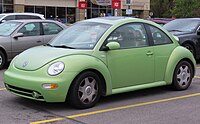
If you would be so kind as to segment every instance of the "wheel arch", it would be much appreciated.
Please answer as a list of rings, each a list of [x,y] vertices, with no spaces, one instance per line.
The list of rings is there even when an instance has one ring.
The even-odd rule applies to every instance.
[[[66,61],[66,65],[70,65],[71,66],[67,66],[66,70],[71,70],[69,71],[74,72],[76,73],[73,78],[69,85],[68,92],[67,90],[66,97],[67,97],[69,93],[69,91],[75,79],[81,74],[87,71],[91,71],[97,74],[100,78],[102,83],[103,93],[104,96],[113,94],[112,93],[112,85],[110,72],[108,68],[107,67],[104,62],[97,58],[92,56],[86,55],[74,55],[66,57],[65,56]]]
[[[170,57],[168,61],[165,74],[165,79],[163,80],[165,80],[167,84],[171,84],[172,83],[174,71],[177,65],[180,61],[184,61],[184,60],[188,62],[192,65],[194,71],[193,74],[194,74],[193,77],[195,74],[195,68],[196,62],[191,52],[188,52],[190,51],[185,48],[180,46],[176,48],[175,48]]]

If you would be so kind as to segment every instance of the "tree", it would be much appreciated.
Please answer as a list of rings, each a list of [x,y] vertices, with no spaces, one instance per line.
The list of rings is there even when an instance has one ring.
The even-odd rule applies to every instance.
[[[175,16],[179,18],[188,17],[199,17],[200,15],[200,4],[199,0],[175,0],[175,6],[171,11],[171,13]]]
[[[158,18],[166,17],[170,17],[172,16],[171,11],[172,7],[173,9],[174,4],[174,0],[151,0],[150,4],[151,8],[151,10],[154,14],[153,18],[154,17],[160,17]]]

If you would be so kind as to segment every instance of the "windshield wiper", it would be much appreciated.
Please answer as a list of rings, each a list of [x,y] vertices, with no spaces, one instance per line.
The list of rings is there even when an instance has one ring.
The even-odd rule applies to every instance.
[[[51,47],[61,48],[65,48],[74,49],[76,48],[64,45],[59,45],[61,46],[53,46]]]
[[[48,46],[52,47],[52,45],[48,43],[43,46]]]

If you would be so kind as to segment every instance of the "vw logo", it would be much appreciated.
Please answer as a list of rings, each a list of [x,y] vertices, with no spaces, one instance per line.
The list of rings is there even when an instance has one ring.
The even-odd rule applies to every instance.
[[[28,65],[28,61],[25,61],[22,66],[22,67],[26,67]]]

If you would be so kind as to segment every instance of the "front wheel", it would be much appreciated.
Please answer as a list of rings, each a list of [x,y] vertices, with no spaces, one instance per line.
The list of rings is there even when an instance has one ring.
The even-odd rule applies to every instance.
[[[100,80],[99,76],[95,73],[90,71],[86,72],[84,72],[79,75],[72,83],[70,88],[68,96],[68,100],[70,104],[71,105],[76,108],[80,108],[83,109],[93,107],[98,101],[101,95],[101,89],[102,89]]]
[[[172,86],[175,90],[186,90],[190,85],[192,80],[193,74],[193,70],[192,66],[189,62],[185,61],[180,61],[182,62],[179,62],[175,69],[173,77],[173,81]]]

